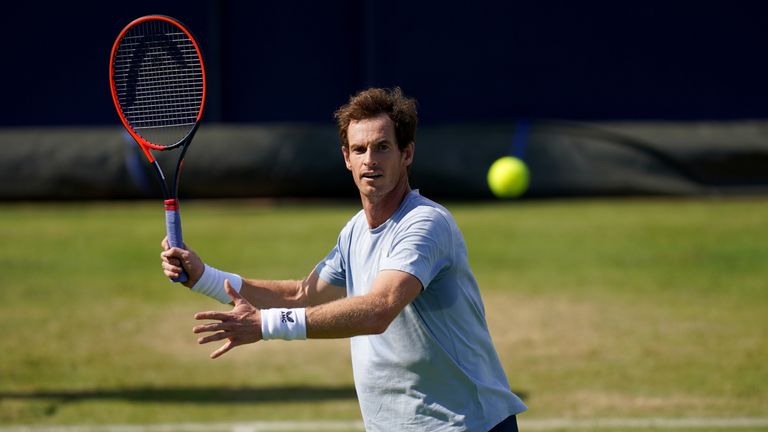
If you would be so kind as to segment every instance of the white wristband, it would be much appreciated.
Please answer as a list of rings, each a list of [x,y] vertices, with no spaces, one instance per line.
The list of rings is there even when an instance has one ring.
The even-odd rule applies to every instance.
[[[242,280],[240,276],[236,274],[225,272],[209,266],[206,263],[203,274],[191,290],[208,296],[222,303],[227,304],[233,302],[224,289],[224,281],[228,279],[233,289],[239,293],[242,285]]]
[[[304,307],[294,309],[261,309],[261,316],[262,340],[276,339],[291,340],[302,340],[306,339],[306,315]]]

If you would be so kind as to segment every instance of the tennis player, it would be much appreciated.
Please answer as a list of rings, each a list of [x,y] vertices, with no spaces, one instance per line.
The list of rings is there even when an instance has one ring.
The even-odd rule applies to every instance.
[[[302,281],[278,281],[248,279],[207,266],[192,250],[169,248],[165,240],[161,257],[165,275],[172,278],[179,274],[181,262],[189,275],[188,287],[225,303],[235,303],[232,312],[199,312],[195,319],[215,321],[195,326],[194,333],[206,333],[199,343],[226,340],[225,344],[210,355],[215,358],[240,345],[268,339],[350,338],[355,385],[366,431],[517,431],[516,415],[527,407],[512,393],[489,334],[478,286],[468,263],[466,247],[461,233],[448,210],[409,188],[408,172],[413,161],[417,118],[415,100],[405,97],[400,89],[369,89],[358,93],[335,113],[344,160],[360,193],[363,208],[343,228],[334,247]]]

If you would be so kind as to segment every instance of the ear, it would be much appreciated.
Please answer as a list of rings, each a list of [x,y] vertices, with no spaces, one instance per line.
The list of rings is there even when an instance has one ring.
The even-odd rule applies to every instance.
[[[411,141],[402,151],[403,155],[403,161],[405,164],[405,166],[410,166],[413,162],[414,155],[415,151],[415,142]]]
[[[349,146],[342,146],[341,149],[344,158],[345,164],[347,169],[351,171],[352,169],[351,163],[349,158],[350,154]]]

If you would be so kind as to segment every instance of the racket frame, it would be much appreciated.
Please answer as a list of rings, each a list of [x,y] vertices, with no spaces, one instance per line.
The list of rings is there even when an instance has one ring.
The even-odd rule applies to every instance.
[[[184,157],[191,141],[198,129],[204,111],[207,87],[205,68],[202,52],[195,38],[191,33],[182,23],[175,19],[164,15],[148,15],[135,19],[120,32],[113,45],[110,57],[109,72],[110,87],[113,101],[123,126],[142,150],[158,178],[163,196],[166,215],[166,228],[169,245],[173,247],[184,247],[179,209],[178,192],[179,179]],[[163,21],[172,25],[184,33],[195,48],[200,63],[202,83],[202,93],[200,106],[194,124],[186,134],[177,143],[167,146],[162,146],[154,144],[146,139],[134,130],[124,113],[118,97],[116,84],[114,78],[115,70],[114,65],[115,57],[125,34],[135,26],[148,21]],[[173,150],[181,147],[181,152],[177,161],[170,189],[167,180],[157,160],[152,153],[152,150],[161,151]],[[171,279],[175,282],[184,282],[188,280],[187,273],[183,270],[179,277]]]

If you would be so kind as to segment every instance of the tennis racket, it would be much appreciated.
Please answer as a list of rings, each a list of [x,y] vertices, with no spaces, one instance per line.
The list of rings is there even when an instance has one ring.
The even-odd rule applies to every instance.
[[[167,16],[151,15],[136,19],[123,29],[113,45],[110,61],[110,84],[112,97],[121,122],[143,151],[157,175],[161,185],[165,207],[167,237],[170,247],[183,247],[179,202],[177,197],[180,172],[185,154],[198,128],[202,116],[206,92],[205,70],[200,48],[191,33],[178,21]],[[181,149],[170,187],[158,162],[153,155],[153,151],[167,151]],[[173,282],[184,282],[188,280],[187,273],[183,271]]]

